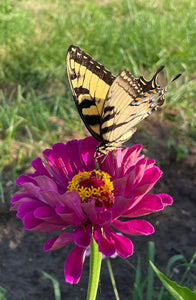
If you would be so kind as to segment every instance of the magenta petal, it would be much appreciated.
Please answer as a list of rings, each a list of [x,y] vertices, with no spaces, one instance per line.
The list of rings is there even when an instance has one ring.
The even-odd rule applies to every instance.
[[[77,284],[79,281],[82,273],[82,269],[85,258],[86,248],[83,248],[76,246],[70,253],[66,259],[64,271],[65,281],[71,284]]]
[[[129,148],[119,149],[115,149],[114,152],[115,160],[111,152],[108,153],[107,157],[103,162],[103,159],[101,159],[101,169],[104,171],[108,172],[108,170],[113,179],[117,178],[122,177],[129,172],[130,167],[134,166],[143,156],[139,154],[141,152],[142,146],[140,145],[133,145],[133,146]]]
[[[34,215],[36,218],[46,222],[55,224],[60,226],[60,224],[62,228],[66,226],[65,222],[54,212],[54,210],[47,206],[45,206],[43,207],[38,208],[34,211]]]
[[[34,210],[42,205],[43,204],[37,201],[27,201],[29,202],[25,202],[20,205],[18,209],[17,216],[22,219],[28,212],[33,212]]]
[[[59,143],[54,145],[52,150],[48,149],[44,151],[44,155],[52,171],[55,175],[59,177],[60,181],[64,182],[66,188],[67,184],[65,180],[67,176],[69,180],[77,173],[81,171],[90,170],[94,169],[95,165],[94,156],[95,147],[98,143],[94,138],[90,137],[83,140],[74,140],[70,141],[66,144]],[[66,177],[65,178],[65,174],[67,175]]]
[[[124,213],[122,215],[126,217],[137,217],[142,216],[159,211],[163,209],[164,207],[160,196],[158,195],[151,194],[147,194],[134,206],[129,209]],[[136,202],[135,200],[134,202]]]
[[[124,222],[119,221],[117,220],[112,222],[112,226],[113,226],[120,231],[126,234],[135,235],[149,235],[153,233],[154,233],[154,227],[148,222],[144,220],[140,219],[138,220],[131,220]]]
[[[74,234],[70,232],[63,232],[59,234],[59,236],[54,237],[50,239],[45,243],[44,248],[45,251],[54,250],[61,248],[66,245],[73,241]]]
[[[93,223],[97,221],[97,215],[95,207],[95,201],[94,199],[91,201],[86,203],[82,203],[81,206],[83,210],[91,221]]]
[[[62,173],[66,172],[66,174],[69,174],[70,180],[75,174],[76,170],[79,171],[84,171],[83,167],[81,163],[81,157],[78,152],[78,143],[74,144],[73,144],[69,142],[66,144],[58,143],[54,145],[53,144],[53,149],[55,156],[55,164],[57,165],[62,177],[64,177]]]
[[[11,200],[12,206],[11,205],[13,211],[16,205],[17,206],[16,209],[18,208],[21,203],[30,201],[29,198],[30,198],[29,195],[24,194],[24,191],[20,190],[18,191],[14,194],[14,195]],[[23,201],[23,197],[26,197],[26,201]],[[32,199],[31,199],[32,201],[34,200]]]
[[[146,165],[147,169],[152,168],[155,164],[155,160],[151,159],[149,159],[148,161],[147,159],[147,164]]]
[[[59,157],[58,153],[55,153],[54,148],[57,144],[53,146],[53,149],[46,149],[43,153],[44,156],[47,161],[47,167],[55,179],[59,179],[58,180],[59,185],[63,188],[64,186],[64,193],[65,191],[67,186],[68,180],[71,179],[71,172],[69,172],[69,165],[71,164],[65,162],[65,160],[64,156],[66,155],[66,150],[63,155],[63,150],[62,152],[63,156],[61,157]],[[65,146],[65,145],[61,144],[63,149],[67,148]],[[67,179],[69,173],[70,175],[70,177],[68,178]],[[64,175],[67,174],[67,176]]]
[[[85,169],[88,170],[93,170],[95,167],[95,158],[94,160],[95,152],[95,147],[98,146],[99,142],[95,139],[92,137],[87,137],[86,139],[82,140],[80,140],[79,147],[79,155],[81,155],[83,162],[84,160],[85,165]]]
[[[47,232],[56,231],[63,230],[64,228],[64,226],[62,225],[54,224],[47,222],[43,222],[41,223],[37,226],[34,228],[32,229],[34,230],[42,232]]]
[[[163,193],[159,194],[156,195],[160,197],[162,201],[164,206],[171,205],[172,205],[173,201],[173,199],[170,195]]]
[[[140,186],[150,185],[149,186],[147,190],[146,193],[150,190],[161,176],[162,175],[162,171],[156,166],[154,166],[151,168],[146,170],[146,171],[140,183]]]
[[[47,220],[57,215],[55,214],[54,210],[51,207],[47,206],[43,206],[38,208],[34,211],[34,215],[36,218],[43,219]]]
[[[74,212],[77,219],[78,219],[81,221],[85,222],[87,218],[83,211],[81,207],[80,197],[78,193],[79,192],[73,191],[69,191],[60,196],[61,203],[65,205],[65,206],[68,210],[68,212]]]
[[[145,156],[140,154],[142,149],[142,145],[138,144],[135,145],[131,146],[130,148],[124,149],[123,150],[123,166],[124,164],[126,169],[129,168],[134,165],[141,159]],[[125,151],[126,150],[128,151]]]
[[[23,189],[25,189],[21,191],[21,194],[24,194],[24,196],[29,197],[31,199],[30,202],[32,199],[37,200],[44,201],[43,198],[40,193],[40,188],[34,184],[30,182],[28,182],[23,184]]]
[[[16,184],[19,186],[23,185],[25,183],[30,182],[34,184],[36,184],[36,183],[33,177],[34,177],[31,173],[31,175],[26,174],[24,175],[20,175],[16,180]]]
[[[45,192],[41,191],[40,193],[42,197],[42,202],[44,202],[46,206],[50,206],[54,211],[56,206],[60,201],[60,197],[61,195],[56,191],[50,190],[48,191],[43,191]]]
[[[46,191],[53,191],[58,192],[58,189],[56,184],[53,180],[46,176],[42,175],[41,175],[39,176],[38,176],[34,179],[37,183],[41,190]]]
[[[142,179],[146,170],[146,162],[147,162],[145,158],[141,159],[136,165],[134,170],[135,174],[134,179],[132,182],[132,185],[138,184]]]
[[[33,168],[37,171],[36,173],[41,175],[45,175],[49,177],[50,177],[50,175],[47,170],[44,164],[41,159],[42,158],[37,158],[33,160],[31,164]]]
[[[74,212],[67,213],[65,207],[61,206],[59,206],[56,208],[56,212],[63,221],[65,226],[72,225],[76,226],[79,225],[83,224],[83,220],[82,222],[79,218],[77,218]]]
[[[113,232],[111,234],[113,240],[115,241],[116,251],[118,254],[120,256],[124,258],[128,257],[133,254],[133,244],[130,239],[122,235],[117,234]]]
[[[130,176],[130,174],[129,174],[114,180],[113,185],[114,183],[114,189],[115,197],[121,196],[121,197],[125,195],[126,188],[127,184],[128,176]]]
[[[34,229],[38,227],[36,226],[39,226],[42,222],[42,221],[37,219],[36,217],[35,219],[33,212],[28,212],[30,213],[25,214],[24,218],[22,219],[24,224],[24,229],[31,230],[36,230]]]
[[[47,251],[52,250],[53,248],[53,246],[58,238],[58,236],[54,237],[48,240],[47,241],[44,245],[44,250]],[[59,247],[55,248],[54,249],[59,249],[57,248]]]
[[[111,225],[110,224],[112,219],[112,215],[110,211],[102,211],[104,212],[100,212],[98,216],[98,218],[95,224],[101,226]]]
[[[24,229],[29,230],[34,230],[42,232],[46,232],[62,230],[63,228],[63,226],[62,225],[54,224],[46,222],[44,222],[34,217],[34,215],[31,211],[30,213],[27,213],[22,220],[23,220],[24,225]]]
[[[106,256],[111,256],[115,253],[116,249],[115,248],[115,244],[113,240],[111,239],[106,238],[102,233],[101,230],[97,230],[94,232],[94,236],[96,243],[97,241],[98,247],[99,252],[101,252]]]
[[[91,222],[92,223],[100,226],[104,226],[111,223],[112,216],[111,212],[107,210],[103,210],[96,207],[95,208],[95,203],[94,198],[93,200],[87,203],[82,203],[81,206],[84,211],[88,217]]]
[[[126,210],[130,205],[132,199],[128,199],[121,196],[119,196],[115,198],[115,200],[112,210],[112,218],[114,219],[120,216],[125,210],[126,212]]]
[[[140,188],[140,182],[144,185],[142,180],[143,180],[144,175],[146,172],[146,159],[143,158],[134,166],[131,167],[128,174],[125,175],[119,178],[114,180],[114,186],[115,196],[123,196],[127,198],[130,198],[131,196],[141,194],[139,189],[139,193],[135,194],[139,186]],[[151,183],[151,181],[148,182]]]
[[[81,227],[76,230],[74,234],[74,242],[75,242],[77,246],[85,248],[86,247],[88,247],[92,240],[92,228],[91,226],[87,226],[86,228]]]
[[[165,206],[170,205],[174,202],[173,201],[172,197],[166,194],[147,194],[134,206],[129,209],[124,213],[122,215],[125,217],[136,217],[143,216],[148,214],[157,212],[158,211],[163,210]],[[133,204],[137,203],[136,202],[135,200]]]

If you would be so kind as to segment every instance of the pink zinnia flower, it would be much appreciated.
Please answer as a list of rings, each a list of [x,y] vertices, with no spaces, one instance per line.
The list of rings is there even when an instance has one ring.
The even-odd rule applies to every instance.
[[[45,232],[52,231],[61,231],[58,235],[48,240],[44,247],[45,251],[58,249],[74,241],[75,246],[67,258],[64,271],[66,281],[70,283],[77,283],[81,276],[83,263],[87,249],[94,238],[98,246],[99,251],[106,256],[111,256],[115,253],[124,258],[133,254],[133,244],[129,238],[115,231],[119,231],[124,234],[133,235],[148,235],[154,232],[153,226],[145,220],[135,218],[162,210],[167,205],[172,205],[172,198],[166,194],[147,194],[162,174],[161,170],[156,166],[154,160],[147,160],[141,153],[142,145],[135,145],[129,148],[117,149],[110,153],[105,157],[101,155],[98,160],[100,170],[95,170],[94,150],[98,143],[94,138],[90,137],[83,140],[74,140],[65,144],[59,143],[43,152],[45,163],[39,157],[31,163],[35,170],[34,174],[21,175],[15,183],[23,188],[16,193],[12,199],[11,210],[16,210],[18,217],[22,219],[25,229]],[[123,216],[123,221],[118,219]]]

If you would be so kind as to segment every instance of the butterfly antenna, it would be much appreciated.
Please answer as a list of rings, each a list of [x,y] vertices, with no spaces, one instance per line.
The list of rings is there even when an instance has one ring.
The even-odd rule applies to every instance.
[[[158,73],[159,73],[166,67],[164,66],[160,66],[155,73],[152,79],[155,79]]]
[[[172,82],[173,82],[177,79],[183,74],[180,73],[176,75],[171,81]]]

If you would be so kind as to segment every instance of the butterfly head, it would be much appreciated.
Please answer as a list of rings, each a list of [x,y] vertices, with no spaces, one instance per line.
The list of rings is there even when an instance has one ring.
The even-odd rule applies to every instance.
[[[153,110],[157,110],[158,106],[164,105],[163,104],[165,99],[164,98],[165,93],[167,93],[167,86],[165,87],[161,87],[157,85],[155,89],[153,90],[152,91],[152,96],[151,101],[152,103],[150,107],[151,107],[151,109],[148,113],[150,114]],[[182,75],[181,74],[177,74],[171,81],[170,83],[172,83],[178,78]],[[154,76],[156,79],[156,75],[165,67],[160,67],[157,71]],[[154,98],[153,96],[154,93]]]

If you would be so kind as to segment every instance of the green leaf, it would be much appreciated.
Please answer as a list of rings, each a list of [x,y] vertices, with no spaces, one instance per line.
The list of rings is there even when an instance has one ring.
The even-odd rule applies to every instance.
[[[154,271],[164,286],[175,299],[180,300],[196,300],[196,294],[186,287],[183,287],[179,285],[175,282],[170,280],[162,273],[156,268],[154,264],[150,261],[150,263]]]

